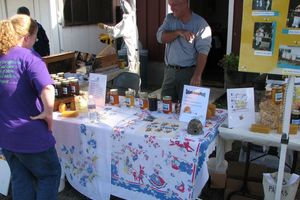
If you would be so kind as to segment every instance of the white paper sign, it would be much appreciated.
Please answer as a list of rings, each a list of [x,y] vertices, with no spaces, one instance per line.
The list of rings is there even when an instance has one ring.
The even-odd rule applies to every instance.
[[[96,105],[96,107],[104,107],[105,105],[106,87],[107,81],[107,77],[106,75],[91,73],[89,75],[89,86],[88,91],[89,95],[93,95]]]
[[[228,127],[231,128],[241,127],[242,128],[250,128],[251,124],[255,123],[255,116],[254,95],[254,89],[252,88],[237,88],[235,89],[227,89],[227,95],[228,117]]]
[[[210,91],[211,90],[207,88],[199,87],[184,85],[183,95],[181,105],[180,116],[179,120],[184,122],[188,122],[192,119],[199,119],[203,125],[204,126],[205,125],[207,109],[208,105]]]

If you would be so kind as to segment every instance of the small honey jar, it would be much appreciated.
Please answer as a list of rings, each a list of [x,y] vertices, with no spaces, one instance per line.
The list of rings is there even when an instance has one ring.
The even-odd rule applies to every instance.
[[[172,113],[172,97],[170,96],[164,96],[163,99],[162,108],[163,106],[163,113],[167,114]]]
[[[292,110],[291,117],[291,124],[295,124],[300,125],[300,111],[298,110]]]
[[[56,76],[63,78],[64,78],[64,72],[60,72],[56,74],[58,75]]]
[[[62,91],[63,97],[66,97],[71,96],[70,89],[70,81],[66,80],[65,80],[63,81],[62,82]]]
[[[118,89],[110,89],[110,101],[111,105],[119,105],[119,100]]]
[[[62,83],[57,81],[54,81],[55,94],[55,98],[59,98],[63,97],[63,92]]]
[[[70,91],[72,95],[79,95],[79,91],[80,90],[79,86],[80,88],[79,84],[78,79],[71,79],[70,82]]]
[[[158,108],[157,103],[158,105],[157,99],[157,95],[155,94],[150,94],[148,95],[149,107],[149,111],[157,111],[157,106]]]
[[[134,99],[134,91],[128,90],[129,91],[125,91],[125,97],[126,95],[125,103],[127,107],[134,107],[135,102]]]
[[[140,108],[144,110],[149,108],[148,93],[146,92],[140,92],[139,95],[139,102]]]
[[[282,103],[283,99],[283,93],[282,86],[276,85],[275,84],[272,88],[272,100],[274,104],[278,104],[277,105]]]

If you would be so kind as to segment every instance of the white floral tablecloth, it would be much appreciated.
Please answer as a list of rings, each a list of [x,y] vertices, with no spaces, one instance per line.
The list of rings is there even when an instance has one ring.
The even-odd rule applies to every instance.
[[[160,112],[143,111],[138,108],[131,108],[107,106],[100,113],[100,124],[90,124],[84,116],[74,119],[66,119],[56,116],[54,133],[57,141],[57,147],[66,176],[75,189],[92,199],[109,199],[107,192],[125,199],[194,199],[200,194],[203,187],[208,180],[207,159],[209,155],[215,148],[215,142],[218,126],[223,122],[227,115],[226,110],[217,110],[216,115],[213,119],[207,121],[202,135],[193,136],[186,133],[187,123],[178,121],[178,115],[174,114],[167,115]]]

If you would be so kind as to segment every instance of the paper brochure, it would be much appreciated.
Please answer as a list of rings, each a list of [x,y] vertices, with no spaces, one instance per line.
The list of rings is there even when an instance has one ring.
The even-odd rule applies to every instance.
[[[231,128],[241,127],[244,128],[248,128],[252,125],[251,124],[255,123],[255,116],[254,95],[254,89],[252,88],[238,88],[234,89],[227,89],[227,95],[228,117],[228,127]]]
[[[107,82],[107,76],[105,75],[100,74],[90,73],[89,78],[89,84],[88,93],[89,95],[93,95],[97,107],[104,107],[105,105],[106,86]]]
[[[199,119],[203,125],[204,127],[206,120],[206,116],[208,104],[209,99],[210,89],[201,87],[198,87],[185,85],[184,87],[182,101],[181,103],[180,116],[179,120],[184,122],[188,122],[192,119]]]

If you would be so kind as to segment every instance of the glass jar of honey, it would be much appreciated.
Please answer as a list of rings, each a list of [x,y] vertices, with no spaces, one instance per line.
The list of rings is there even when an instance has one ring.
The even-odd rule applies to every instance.
[[[278,104],[277,105],[282,103],[283,99],[283,93],[282,86],[278,85],[274,85],[272,88],[272,100],[274,104]]]
[[[125,91],[125,97],[126,95],[125,103],[127,107],[134,107],[135,102],[134,101],[134,91],[128,90],[130,91]]]
[[[157,103],[158,105],[157,99],[157,95],[155,94],[149,94],[148,97],[149,107],[149,111],[157,111],[157,106],[158,108]]]
[[[291,117],[291,124],[295,124],[300,125],[300,111],[298,110],[292,110]]]
[[[71,92],[70,94],[70,81],[66,80],[64,80],[63,82],[62,80],[62,85],[63,97],[67,97],[70,96]]]
[[[139,104],[140,108],[144,110],[149,108],[148,93],[146,92],[140,92],[139,95]]]
[[[163,99],[162,108],[163,106],[163,113],[167,114],[172,113],[172,97],[170,96],[164,96]]]
[[[78,79],[71,79],[70,82],[70,93],[73,95],[79,95],[79,89],[80,91]]]
[[[54,82],[55,94],[55,98],[59,98],[63,97],[62,83],[60,82],[56,81]]]
[[[111,105],[119,105],[119,100],[118,89],[110,89],[110,101]]]
[[[58,75],[56,76],[63,78],[64,78],[64,72],[60,72],[56,74]]]
[[[53,80],[54,80],[58,77],[57,74],[50,74],[50,75],[52,79]]]

